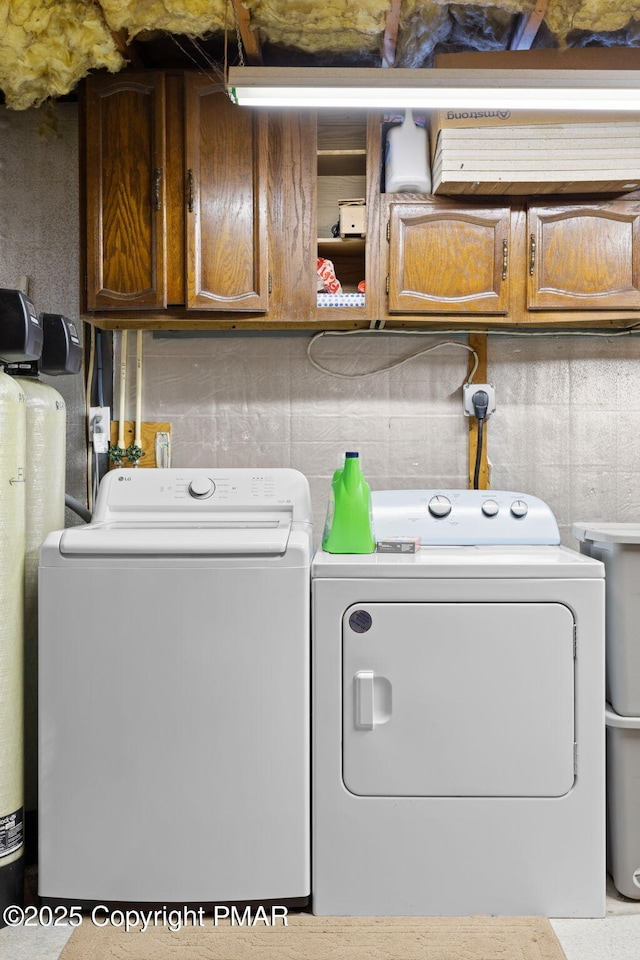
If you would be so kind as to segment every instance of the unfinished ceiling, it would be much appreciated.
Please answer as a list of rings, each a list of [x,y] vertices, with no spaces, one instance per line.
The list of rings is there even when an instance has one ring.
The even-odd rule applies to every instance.
[[[20,110],[69,93],[89,71],[105,69],[115,73],[131,64],[137,68],[181,65],[223,69],[226,36],[229,62],[260,62],[266,65],[300,65],[430,67],[437,53],[466,51],[595,46],[640,46],[640,0],[500,0],[496,3],[401,0],[186,0],[0,0],[0,87],[7,107]]]

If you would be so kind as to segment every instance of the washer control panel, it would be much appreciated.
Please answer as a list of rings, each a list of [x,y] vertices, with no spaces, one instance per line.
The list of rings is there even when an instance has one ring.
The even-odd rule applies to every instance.
[[[238,468],[223,469],[194,468],[144,469],[133,470],[122,469],[109,472],[101,482],[94,512],[94,522],[121,520],[126,522],[134,515],[165,522],[224,514],[253,515],[260,511],[264,513],[288,513],[295,521],[312,522],[312,514],[308,483],[305,477],[297,471],[287,468],[260,469]]]
[[[377,540],[401,537],[419,537],[421,544],[459,545],[508,544],[536,545],[540,544],[555,545],[560,543],[560,536],[556,520],[549,506],[537,497],[518,492],[485,490],[393,490],[372,492],[374,533]]]
[[[200,477],[188,482],[187,490],[190,496],[196,499],[206,499],[212,496],[216,489],[216,484],[210,477]]]

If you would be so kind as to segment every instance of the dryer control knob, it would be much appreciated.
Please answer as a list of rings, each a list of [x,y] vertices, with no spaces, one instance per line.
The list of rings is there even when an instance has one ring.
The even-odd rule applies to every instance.
[[[499,510],[499,504],[494,500],[487,500],[482,503],[482,507],[481,507],[483,514],[489,517],[492,517],[498,514]]]
[[[212,496],[215,491],[215,485],[214,481],[207,477],[203,477],[192,480],[188,486],[188,491],[191,496],[196,499],[206,499]]]
[[[428,506],[429,512],[435,517],[444,517],[448,516],[452,508],[451,503],[447,497],[440,495],[436,495],[429,501]]]
[[[522,518],[526,516],[528,512],[528,506],[526,502],[522,500],[515,500],[511,505],[511,512],[514,517],[518,518]]]

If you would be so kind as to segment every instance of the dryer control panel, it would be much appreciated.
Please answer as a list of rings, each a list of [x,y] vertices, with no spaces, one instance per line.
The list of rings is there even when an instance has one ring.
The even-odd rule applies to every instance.
[[[560,536],[556,520],[549,506],[537,497],[519,492],[487,490],[453,490],[427,489],[376,491],[372,493],[373,522],[376,541],[397,537],[419,537],[421,544],[456,545],[556,545],[560,543]]]

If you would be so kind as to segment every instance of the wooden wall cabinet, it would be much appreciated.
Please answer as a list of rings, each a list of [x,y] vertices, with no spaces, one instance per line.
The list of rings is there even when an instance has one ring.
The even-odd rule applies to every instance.
[[[263,111],[251,111],[236,107],[205,75],[194,73],[185,75],[185,154],[187,199],[186,208],[187,308],[227,310],[268,310],[267,177],[267,114]]]
[[[389,206],[388,235],[389,246],[388,313],[489,314],[506,314],[508,309],[510,229],[510,207],[485,208],[453,204],[418,202],[408,203],[392,201]]]
[[[618,326],[629,322],[640,307],[640,201],[635,194],[616,199],[537,200],[439,197],[380,193],[382,162],[381,119],[379,113],[337,116],[289,111],[253,111],[233,105],[218,85],[196,70],[115,74],[87,78],[83,103],[83,318],[107,329],[130,326],[173,329],[258,328],[338,329],[433,324],[482,328],[535,325]],[[356,292],[360,279],[366,279],[365,306],[316,307],[316,257],[332,258],[346,292]],[[366,197],[366,237],[344,240],[331,236],[338,217],[338,199]]]
[[[86,171],[86,300],[90,309],[144,309],[166,306],[166,222],[165,179],[166,157],[164,77],[160,72],[133,76],[88,77],[86,88],[85,163]]]
[[[82,310],[84,319],[106,329],[143,326],[150,329],[366,328],[378,302],[379,156],[376,115],[331,116],[286,110],[252,111],[237,107],[200,72],[157,72],[88,78],[85,87],[81,141],[85,148],[81,182],[85,257]],[[317,308],[316,260],[319,255],[332,259],[346,292],[353,292],[367,275],[367,306]],[[331,235],[331,226],[338,220],[338,199],[366,196],[366,238],[343,241]]]
[[[527,212],[528,261],[527,276],[527,306],[529,310],[579,310],[640,309],[640,204],[631,200],[577,205],[556,204],[530,205]]]
[[[266,311],[268,307],[267,170],[267,114],[235,107],[218,85],[199,73],[179,75],[152,73],[88,77],[85,96],[86,302],[87,310],[147,310],[176,304],[205,311]]]
[[[382,202],[382,225],[387,233],[387,242],[380,241],[381,258],[386,265],[386,288],[381,311],[386,324],[426,321],[472,323],[476,325],[607,325],[631,321],[630,311],[640,309],[640,202],[631,199],[591,200],[536,203],[516,200],[506,207],[479,200],[472,203],[433,197],[387,195]]]

